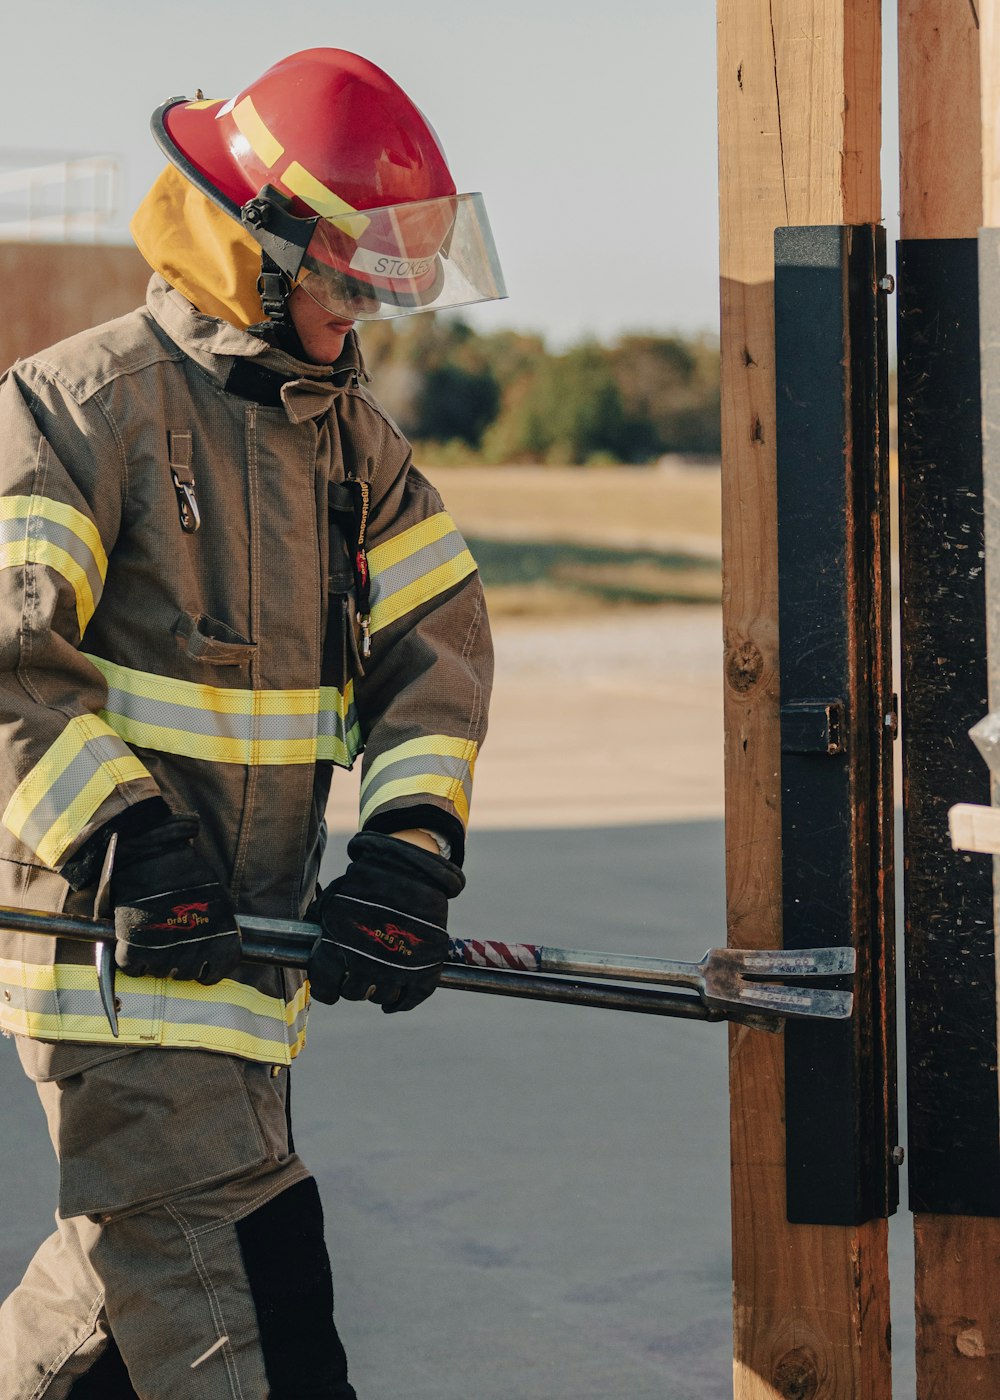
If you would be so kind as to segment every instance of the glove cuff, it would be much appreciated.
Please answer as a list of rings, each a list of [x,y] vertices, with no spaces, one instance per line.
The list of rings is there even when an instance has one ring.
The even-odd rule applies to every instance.
[[[59,868],[59,872],[75,892],[86,889],[97,881],[110,840],[117,833],[119,837],[117,852],[121,850],[123,843],[135,839],[148,839],[148,833],[172,820],[174,815],[162,797],[152,797],[126,809],[93,832],[81,846]],[[122,834],[127,828],[128,836]]]
[[[114,860],[115,871],[121,871],[140,861],[173,853],[190,846],[199,831],[199,821],[196,815],[185,813],[171,816],[150,830],[137,833],[130,831],[127,836],[119,834]]]
[[[355,835],[348,844],[347,852],[350,858],[361,866],[375,866],[381,876],[417,879],[450,899],[461,893],[467,881],[462,869],[452,861],[399,838],[365,830]]]
[[[448,858],[461,868],[464,864],[466,840],[465,828],[458,818],[438,807],[428,803],[398,808],[382,809],[367,819],[364,831],[391,835],[403,830],[425,828],[440,834],[451,846]]]

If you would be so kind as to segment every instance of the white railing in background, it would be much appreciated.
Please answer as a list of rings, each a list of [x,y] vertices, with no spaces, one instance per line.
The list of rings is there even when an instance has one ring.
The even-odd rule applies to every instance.
[[[55,241],[70,242],[95,240],[111,221],[116,211],[120,180],[120,162],[111,156],[28,157],[33,163],[27,164],[24,157],[0,151],[0,240]]]

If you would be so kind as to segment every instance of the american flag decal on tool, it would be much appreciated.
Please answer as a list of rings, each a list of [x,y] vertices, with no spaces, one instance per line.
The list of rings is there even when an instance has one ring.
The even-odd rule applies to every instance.
[[[541,948],[535,945],[510,944],[502,942],[461,939],[452,939],[448,962],[453,963],[462,963],[473,966],[510,969],[535,972],[541,968]]]

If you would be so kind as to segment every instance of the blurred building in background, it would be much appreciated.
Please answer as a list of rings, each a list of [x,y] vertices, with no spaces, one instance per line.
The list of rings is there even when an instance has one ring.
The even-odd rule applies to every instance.
[[[119,161],[109,156],[0,151],[0,285],[3,297],[3,314],[0,318],[0,371],[16,359],[83,329],[126,312],[142,302],[150,268],[132,246],[100,242],[117,210],[120,175]]]

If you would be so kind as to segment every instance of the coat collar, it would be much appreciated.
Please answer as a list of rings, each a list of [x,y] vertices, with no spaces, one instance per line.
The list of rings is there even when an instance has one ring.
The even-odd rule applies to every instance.
[[[301,361],[220,319],[203,314],[159,275],[154,274],[147,288],[147,306],[155,321],[177,346],[225,389],[238,361],[241,369],[253,366],[254,375],[273,384],[291,422],[298,423],[325,414],[343,388],[356,383],[366,371],[355,331],[349,333],[341,355],[333,368]],[[257,394],[240,389],[241,396],[255,398]],[[239,374],[235,377],[244,382],[251,376]],[[264,397],[261,402],[274,402]]]

